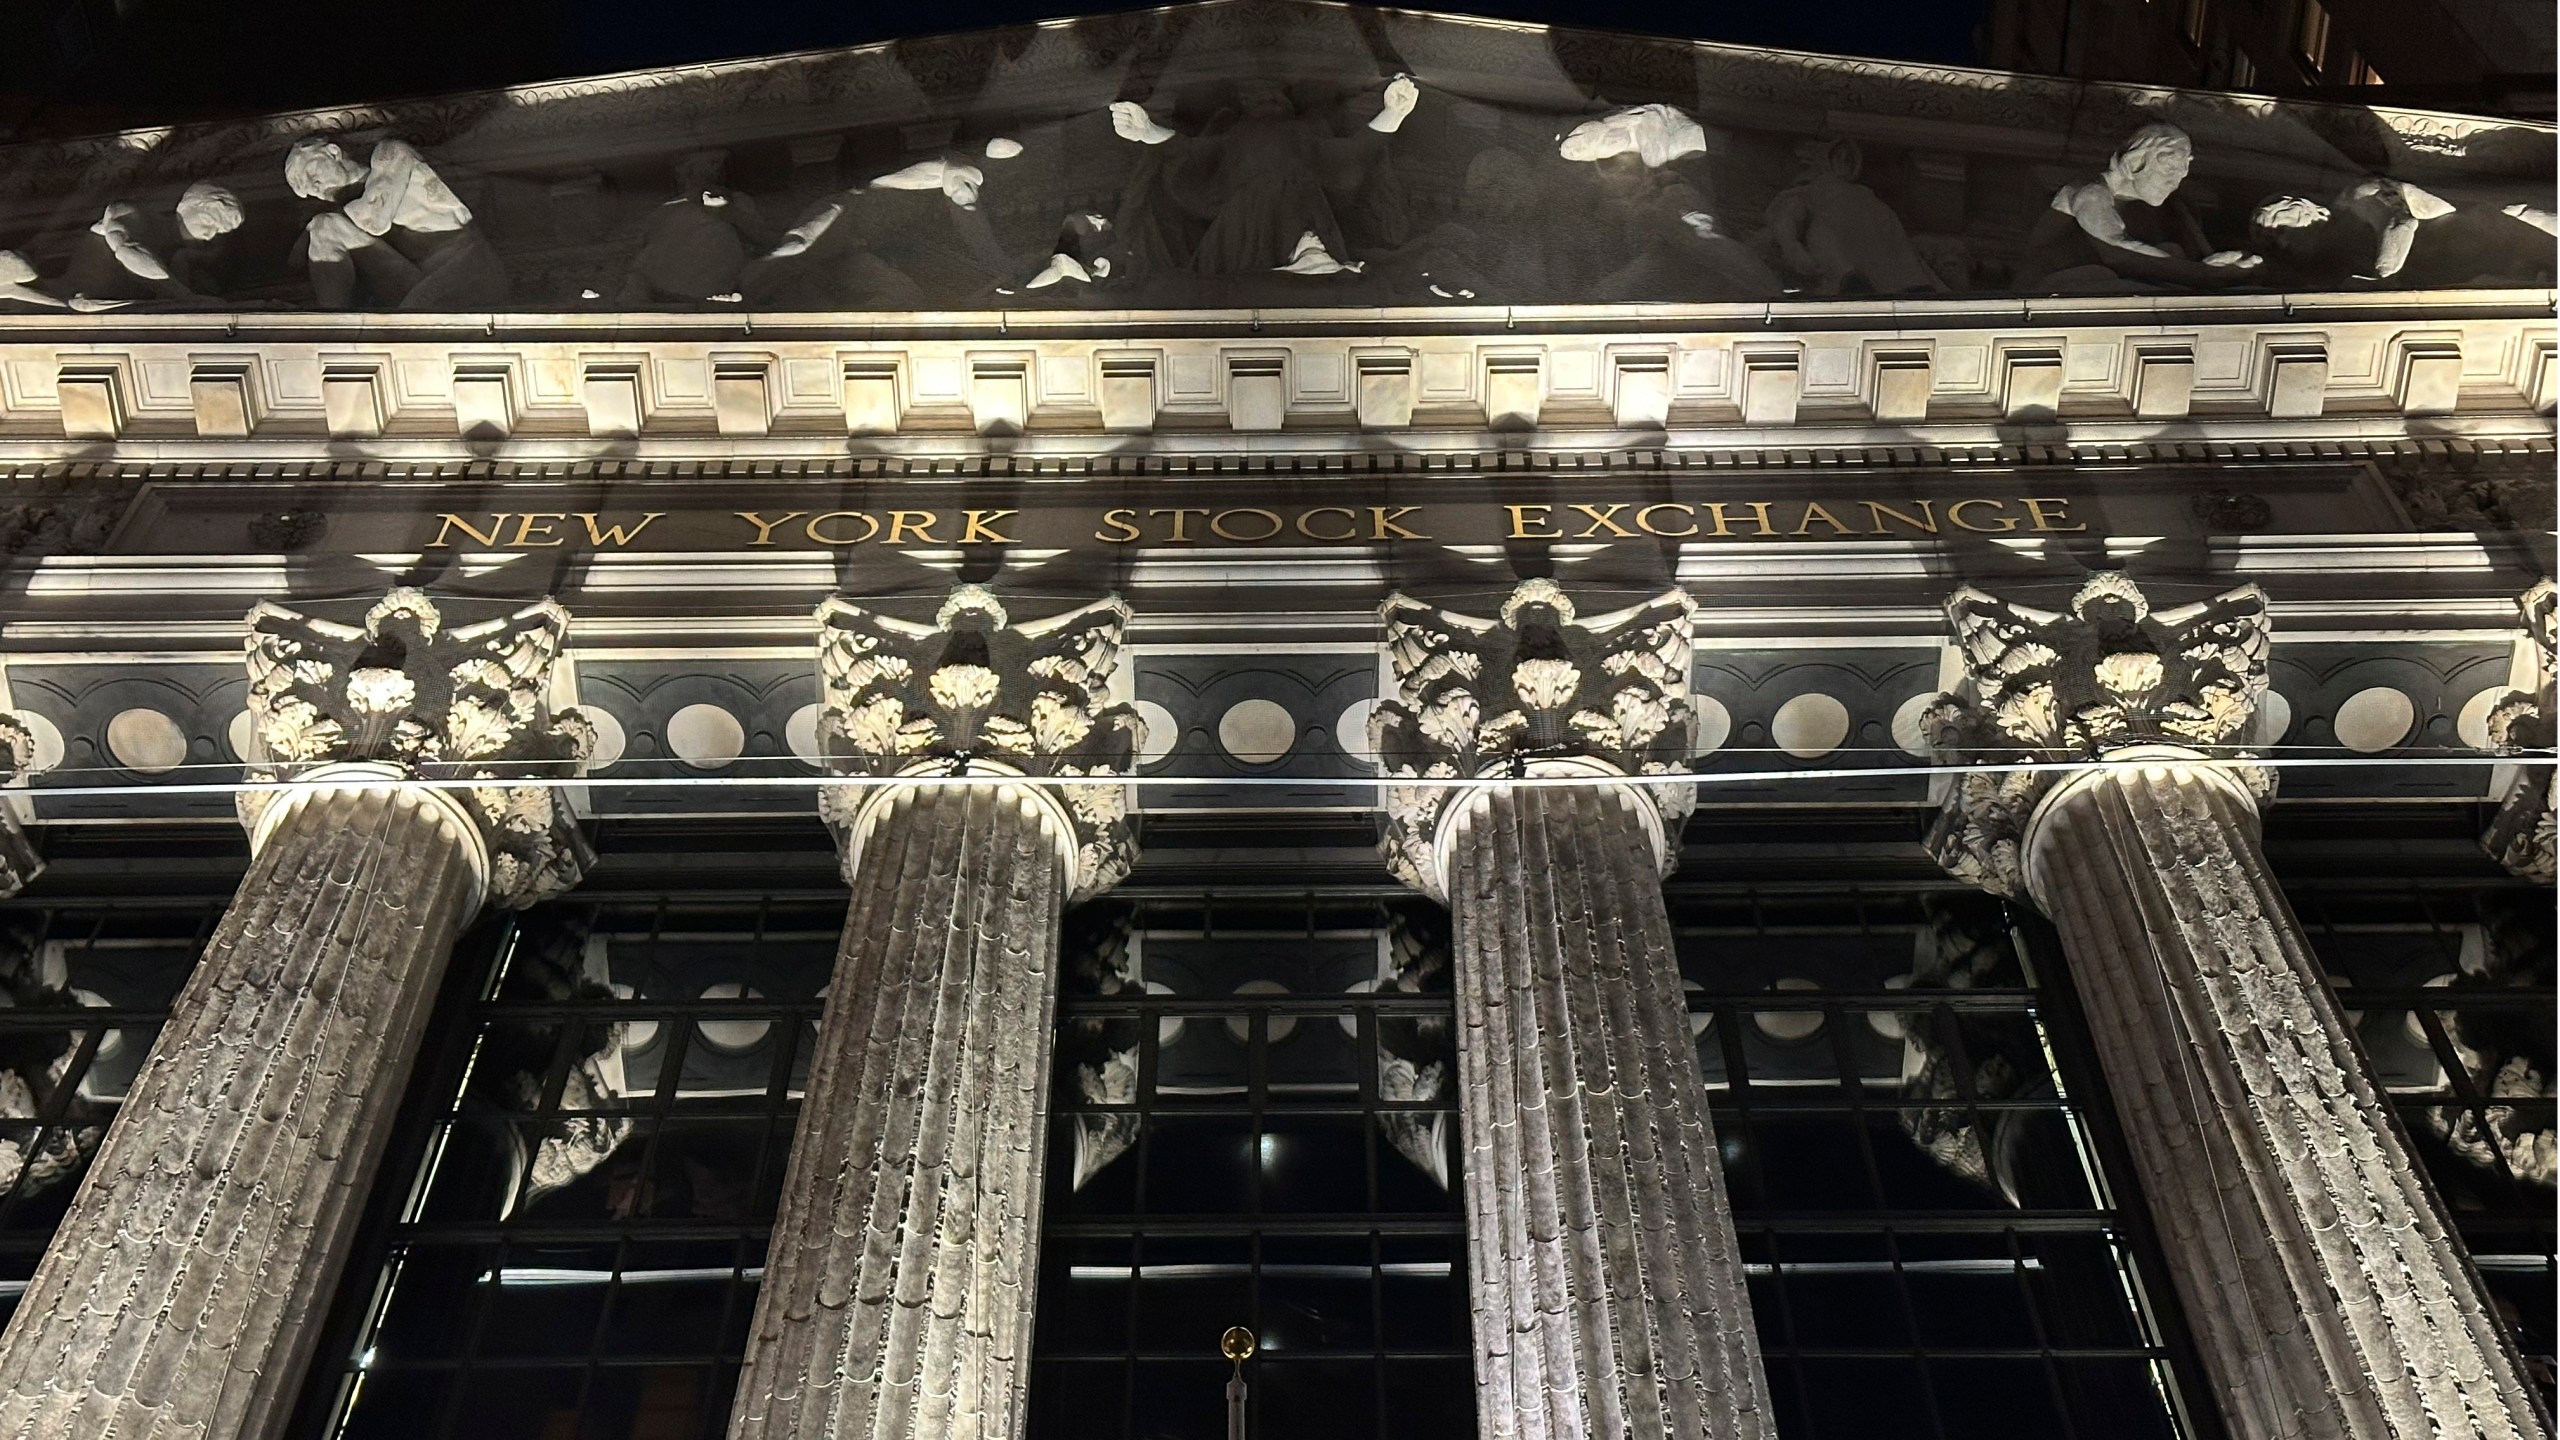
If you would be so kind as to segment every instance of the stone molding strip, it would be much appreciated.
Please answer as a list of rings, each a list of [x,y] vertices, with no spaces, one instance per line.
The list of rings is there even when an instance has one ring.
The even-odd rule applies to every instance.
[[[61,482],[489,480],[539,482],[737,478],[832,480],[897,478],[946,480],[1046,476],[1229,476],[1329,474],[1628,473],[1716,469],[1941,468],[2138,463],[2304,462],[2378,460],[2449,465],[2484,463],[2547,466],[2560,452],[2560,440],[2544,435],[2380,439],[2347,437],[2295,440],[2164,440],[2118,443],[2027,442],[1992,444],[1712,447],[1411,451],[1326,450],[1303,453],[983,454],[834,455],[811,458],[573,458],[547,460],[298,458],[0,460],[0,485]]]

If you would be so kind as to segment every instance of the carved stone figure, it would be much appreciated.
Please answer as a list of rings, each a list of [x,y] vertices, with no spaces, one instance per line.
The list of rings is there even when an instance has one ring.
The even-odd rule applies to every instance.
[[[21,1016],[30,1011],[53,1010],[63,1013],[62,1029],[14,1029],[0,1036],[0,1119],[33,1122],[51,1113],[59,1117],[51,1125],[18,1127],[0,1139],[0,1184],[27,1196],[77,1178],[101,1144],[113,1108],[86,1096],[70,1072],[80,1050],[80,1000],[70,990],[61,946],[45,943],[41,925],[0,923],[0,1002]],[[93,1073],[100,1057],[92,1053],[88,1061]]]
[[[1552,193],[1542,182],[1539,161],[1503,146],[1488,146],[1469,159],[1456,212],[1393,255],[1377,262],[1410,300],[1532,302],[1557,299],[1582,258],[1558,238]]]
[[[2110,751],[2149,743],[2208,748],[2227,745],[2241,733],[2265,687],[2264,661],[2270,644],[2265,597],[2254,585],[2154,615],[2144,594],[2122,572],[2099,572],[2073,596],[2067,614],[2035,610],[1965,588],[1947,602],[1953,634],[1975,677],[1970,695],[1941,697],[1923,716],[1939,750],[1985,761],[2002,754],[2021,762],[2091,761]],[[2056,780],[2054,772],[1980,769],[1956,777],[1959,800],[1948,803],[1930,837],[1930,849],[1952,874],[1999,895],[2025,897],[2018,844],[2028,816]],[[2272,786],[2261,769],[2243,767],[2250,784]]]
[[[313,135],[296,142],[284,159],[288,185],[296,195],[332,206],[311,217],[297,246],[297,256],[308,268],[316,301],[324,309],[352,309],[360,298],[378,309],[446,310],[494,307],[504,302],[509,286],[503,261],[475,224],[473,214],[410,144],[392,137],[379,140],[361,166],[333,139]]]
[[[1141,1021],[1084,1018],[1061,1027],[1062,1068],[1071,1067],[1077,1093],[1088,1107],[1109,1106],[1126,1109],[1082,1109],[1076,1112],[1071,1189],[1081,1190],[1135,1144],[1140,1129],[1136,1110]],[[1132,936],[1133,912],[1128,906],[1100,905],[1079,908],[1080,923],[1068,923],[1060,945],[1065,962],[1063,982],[1083,994],[1103,996],[1143,993],[1144,985],[1136,970]]]
[[[182,194],[168,223],[158,223],[137,204],[121,201],[110,203],[77,243],[63,284],[78,297],[93,301],[152,301],[183,304],[201,298],[195,285],[215,280],[214,263],[221,241],[239,228],[244,219],[240,202],[227,188],[199,181]]]
[[[2251,214],[2252,235],[2289,283],[2344,288],[2382,283],[2397,287],[2421,288],[2548,283],[2554,271],[2550,238],[2512,205],[2503,210],[2457,206],[2417,186],[2386,177],[2369,177],[2352,184],[2327,205],[2296,195],[2279,195],[2261,203]]]
[[[1773,199],[1766,220],[1785,269],[1803,280],[1809,293],[1826,296],[1853,293],[1892,294],[1945,288],[1913,247],[1897,214],[1858,180],[1863,156],[1854,140],[1802,141],[1796,149],[1805,166],[1797,182]]]
[[[677,195],[652,212],[615,301],[624,306],[740,302],[741,275],[751,256],[770,248],[778,238],[767,225],[753,197],[724,185],[726,157],[718,151],[699,151],[678,160],[675,175]]]
[[[1230,124],[1189,137],[1156,122],[1138,102],[1119,101],[1110,108],[1115,134],[1151,150],[1130,180],[1117,224],[1133,232],[1138,256],[1153,267],[1211,276],[1340,274],[1358,267],[1336,212],[1336,197],[1356,194],[1384,146],[1416,106],[1419,91],[1410,77],[1399,75],[1387,83],[1379,112],[1355,136],[1335,136],[1320,121],[1300,115],[1280,85],[1256,79],[1237,83],[1239,112]],[[1191,223],[1203,224],[1195,239],[1186,234]]]
[[[2548,1190],[2560,1179],[2560,1138],[2550,1120],[2555,1071],[2551,1028],[2515,1011],[2463,1008],[2462,993],[2518,987],[2548,988],[2552,980],[2549,944],[2520,906],[2483,903],[2480,945],[2461,947],[2460,971],[2452,978],[2446,1008],[2437,1012],[2459,1064],[2474,1080],[2485,1103],[2434,1105],[2421,1112],[2421,1123],[2455,1156],[2487,1177],[2493,1191],[2503,1177]],[[2548,898],[2526,901],[2548,912]],[[2460,1207],[2463,1198],[2448,1193],[2448,1203]],[[2442,1182],[2448,1191],[2459,1191],[2459,1184]]]
[[[1899,1119],[1910,1140],[1945,1169],[2021,1205],[2026,1177],[2017,1163],[2025,1129],[2041,1117],[2029,1111],[1981,1107],[2026,1098],[2030,1084],[2046,1075],[2032,1024],[2021,1016],[1917,1009],[1876,1014],[1899,1033],[1905,1050]],[[1925,925],[1917,938],[1908,989],[1919,999],[1931,991],[2020,983],[2011,933],[1996,904],[1979,895],[1924,900]]]
[[[1627,301],[1767,298],[1782,292],[1781,280],[1691,176],[1674,167],[1673,161],[1707,149],[1702,127],[1674,107],[1651,105],[1618,112],[1575,128],[1559,145],[1564,159],[1586,163],[1594,216],[1584,227],[1586,244],[1605,260],[1594,266],[1586,299]]]
[[[2535,657],[2539,682],[2535,691],[2509,690],[2493,705],[2486,722],[2492,747],[2501,754],[2550,751],[2560,736],[2560,698],[2555,698],[2555,675],[2560,675],[2560,657],[2555,657],[2555,645],[2560,645],[2560,605],[2553,582],[2546,580],[2526,592],[2518,601],[2526,635]],[[2483,838],[2483,845],[2511,871],[2548,885],[2560,874],[2560,859],[2555,859],[2555,803],[2560,803],[2560,767],[2548,762],[2520,765]]]
[[[38,270],[24,255],[14,250],[0,250],[0,314],[67,310],[82,313],[96,313],[118,308],[126,302],[93,300],[83,296],[59,297],[37,286]]]
[[[1660,168],[1683,156],[1707,150],[1705,130],[1688,114],[1670,105],[1655,103],[1620,109],[1597,119],[1582,122],[1559,140],[1559,154],[1568,161],[1594,162],[1622,155],[1633,155],[1649,168]]]
[[[977,200],[987,177],[979,165],[931,158],[908,165],[825,200],[791,228],[771,250],[745,267],[740,281],[750,303],[784,309],[913,309],[978,302],[1019,268],[997,238]]]
[[[1450,1105],[1455,1073],[1455,1054],[1449,1025],[1441,1018],[1379,1017],[1379,1098],[1394,1105]],[[1437,912],[1401,905],[1390,911],[1388,936],[1390,975],[1378,988],[1381,993],[1417,994],[1448,989],[1452,962],[1446,923]],[[1449,1116],[1446,1112],[1389,1108],[1379,1112],[1380,1129],[1395,1150],[1445,1190],[1451,1187]]]
[[[2095,181],[2061,187],[2029,235],[2015,285],[2020,290],[2082,291],[2149,287],[2221,288],[2242,282],[2259,257],[2211,249],[2194,215],[2175,196],[2193,166],[2193,141],[2177,126],[2155,122],[2134,132]]]

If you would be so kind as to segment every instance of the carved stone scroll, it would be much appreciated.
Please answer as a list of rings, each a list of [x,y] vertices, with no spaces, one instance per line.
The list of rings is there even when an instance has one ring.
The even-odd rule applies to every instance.
[[[2028,610],[1967,590],[1948,605],[1969,681],[1932,711],[1943,759],[1974,762],[2085,761],[2087,768],[2031,775],[1967,774],[1949,793],[1935,839],[1940,859],[1964,879],[2033,900],[2058,927],[2129,1145],[2227,1428],[2237,1440],[2378,1440],[2433,1435],[2542,1436],[2530,1392],[2258,846],[2259,786],[2248,770],[2206,756],[2243,728],[2264,685],[2264,599],[2249,589],[2158,616],[2124,576],[2098,575],[2062,614]]]
[[[565,842],[547,790],[497,784],[457,791],[396,784],[421,774],[520,779],[566,774],[583,751],[582,724],[548,712],[541,695],[567,617],[553,605],[449,632],[425,595],[403,589],[386,598],[357,630],[263,604],[250,616],[251,711],[274,774],[294,783],[263,794],[248,816],[256,842],[251,870],[178,998],[101,1151],[0,1343],[0,1434],[267,1437],[282,1424],[339,1273],[454,942],[483,902],[523,904],[574,878],[583,848]]]
[[[2518,599],[2527,638],[2533,649],[2540,684],[2532,691],[2510,690],[2493,707],[2487,718],[2491,745],[2502,754],[2551,750],[2560,734],[2560,699],[2555,699],[2555,611],[2555,584],[2544,580]],[[2512,872],[2544,884],[2552,884],[2560,867],[2555,861],[2555,798],[2560,798],[2560,770],[2548,761],[2519,765],[2482,838],[2486,849]]]
[[[1394,597],[1382,609],[1399,695],[1373,715],[1371,738],[1389,782],[1383,852],[1398,880],[1446,902],[1444,829],[1463,825],[1475,790],[1399,785],[1395,781],[1527,774],[1532,767],[1556,765],[1591,775],[1671,775],[1685,772],[1689,737],[1690,605],[1678,590],[1634,607],[1577,622],[1575,604],[1552,580],[1521,581],[1494,620],[1463,616]],[[1676,825],[1694,806],[1694,786],[1658,782],[1641,788],[1663,822]]]
[[[1503,1440],[1653,1434],[1761,1440],[1774,1430],[1730,1214],[1659,885],[1691,787],[1625,785],[1628,775],[1677,773],[1686,761],[1691,610],[1680,592],[1578,624],[1570,598],[1549,581],[1522,583],[1493,621],[1391,600],[1385,613],[1399,698],[1381,704],[1372,730],[1391,780],[1384,853],[1399,877],[1452,906],[1480,1435]],[[1465,790],[1395,784],[1426,777],[1495,780]],[[1572,775],[1594,783],[1568,786],[1504,785],[1500,779]]]
[[[983,588],[961,586],[931,626],[904,623],[834,600],[821,607],[822,743],[837,773],[914,781],[828,790],[821,806],[838,831],[852,900],[748,1343],[731,1437],[1010,1437],[1022,1429],[1037,1259],[1063,906],[1125,875],[1134,853],[1117,784],[1034,785],[1032,778],[1115,775],[1128,767],[1143,726],[1130,708],[1105,704],[1126,610],[1116,599],[1018,628]]]
[[[30,838],[25,834],[10,800],[0,796],[0,900],[18,893],[42,871],[43,863]],[[36,761],[34,729],[16,712],[0,710],[0,790],[12,786],[32,772]]]

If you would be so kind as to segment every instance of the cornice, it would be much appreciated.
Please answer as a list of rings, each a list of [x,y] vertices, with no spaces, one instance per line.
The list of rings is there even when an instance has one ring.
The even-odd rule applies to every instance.
[[[0,321],[0,443],[63,440],[96,457],[103,443],[324,441],[329,453],[419,459],[415,444],[441,441],[443,454],[608,459],[672,438],[698,452],[786,460],[827,452],[999,456],[1062,446],[1094,464],[1183,446],[1214,452],[1871,447],[1969,449],[2034,441],[2129,446],[2393,439],[2490,424],[2547,437],[2560,379],[2551,290],[2371,295],[1583,307],[1487,312],[1353,311],[841,316],[241,316],[27,317]]]

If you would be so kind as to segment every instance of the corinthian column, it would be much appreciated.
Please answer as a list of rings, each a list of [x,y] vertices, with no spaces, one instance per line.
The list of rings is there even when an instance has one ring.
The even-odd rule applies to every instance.
[[[1389,778],[1384,853],[1397,877],[1452,907],[1479,1433],[1491,1440],[1642,1436],[1759,1440],[1773,1431],[1747,1295],[1660,887],[1695,792],[1685,783],[1628,784],[1628,777],[1684,772],[1689,728],[1690,602],[1677,590],[1639,606],[1577,623],[1572,601],[1551,581],[1520,583],[1495,619],[1468,617],[1392,598],[1384,610],[1398,697],[1379,706],[1372,733]],[[1487,779],[1481,787],[1421,787],[1422,779]]]
[[[2555,646],[2560,644],[2554,583],[2546,580],[2526,592],[2518,601],[2538,682],[2533,690],[2510,690],[2494,705],[2487,719],[2492,746],[2503,754],[2551,750],[2560,729],[2560,700],[2555,700]],[[2550,885],[2560,864],[2555,858],[2555,797],[2560,797],[2560,770],[2547,757],[2540,763],[2520,763],[2481,840],[2485,848],[2514,874]]]
[[[567,617],[548,602],[496,621],[449,630],[423,593],[395,589],[355,629],[263,604],[250,614],[250,711],[276,790],[243,794],[254,859],[237,895],[185,985],[0,1343],[0,1436],[182,1436],[229,1440],[274,1436],[288,1414],[455,939],[483,904],[527,905],[575,882],[587,852],[553,791],[507,781],[572,773],[589,733],[577,712],[549,713],[541,696]],[[468,788],[427,790],[397,783],[410,778],[473,780]]]
[[[2233,1440],[2404,1440],[2448,1436],[2542,1436],[2529,1389],[2269,869],[2259,843],[2259,802],[2272,785],[2261,768],[2212,762],[2244,730],[2265,687],[2266,600],[2253,586],[2157,616],[2123,574],[2095,575],[2061,614],[2030,610],[1966,589],[1948,603],[1969,682],[1930,711],[1942,759],[1988,763],[1952,785],[1931,844],[1949,870],[1998,893],[2033,900],[2058,928],[2170,1269]],[[2023,762],[2086,767],[2038,771],[1995,768]]]
[[[1143,726],[1131,708],[1105,706],[1127,608],[1115,599],[1017,628],[985,589],[960,586],[930,626],[908,624],[834,599],[820,607],[821,740],[835,772],[890,782],[828,788],[822,798],[853,893],[798,1125],[729,1433],[740,1440],[1009,1439],[1022,1433],[1038,1250],[1061,909],[1122,879],[1133,858],[1121,785],[1057,782],[1125,773]]]

